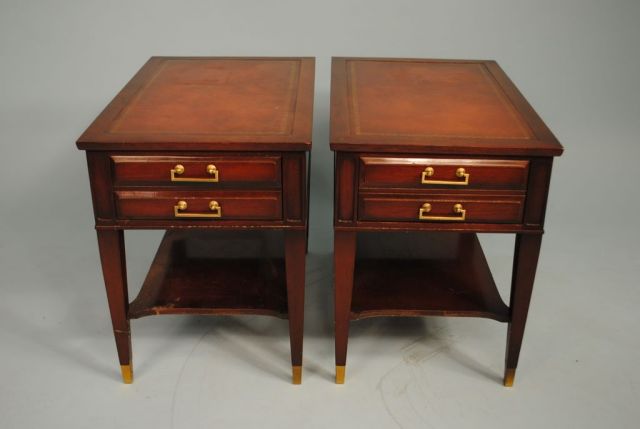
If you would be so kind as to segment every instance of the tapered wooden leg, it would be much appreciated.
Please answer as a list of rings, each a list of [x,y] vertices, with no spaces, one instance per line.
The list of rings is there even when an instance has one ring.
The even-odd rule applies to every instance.
[[[128,317],[128,296],[124,239],[124,234],[123,230],[113,231],[101,230],[97,232],[99,249],[103,274],[116,344],[123,380],[127,384],[132,383],[133,379],[131,352],[131,342],[130,325]]]
[[[508,328],[505,372],[504,379],[504,385],[510,388],[513,384],[519,356],[533,287],[542,238],[542,234],[517,234],[516,239],[511,289],[510,302],[510,320]]]
[[[308,250],[309,234],[309,224],[307,224],[305,232],[305,243],[306,241],[305,248],[305,254],[308,254],[309,248]]]
[[[302,370],[303,336],[304,324],[304,303],[305,281],[306,237],[306,230],[285,231],[285,254],[289,325],[292,367],[292,380],[293,384],[301,384]]]
[[[334,281],[335,309],[334,313],[335,319],[335,342],[336,384],[343,384],[345,378],[346,360],[353,285],[353,281],[356,245],[356,233],[352,231],[335,231],[334,238]]]
[[[307,221],[306,226],[306,239],[305,252],[308,253],[309,239],[309,229],[310,221],[309,223],[310,215],[310,194],[311,160],[311,153],[309,150],[307,157],[307,164],[306,172],[307,170],[306,181],[306,217]]]

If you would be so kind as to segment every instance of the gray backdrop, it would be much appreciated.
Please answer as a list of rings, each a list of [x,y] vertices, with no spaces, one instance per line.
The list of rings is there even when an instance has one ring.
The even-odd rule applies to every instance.
[[[0,0],[0,427],[140,427],[354,427],[541,427],[636,427],[640,392],[639,276],[638,179],[640,120],[640,1],[623,1],[371,1],[52,1]],[[287,322],[259,317],[229,318],[181,317],[147,318],[133,323],[135,385],[121,385],[99,265],[84,154],[75,149],[75,139],[150,55],[317,56],[312,181],[310,254],[308,258],[304,385],[289,386]],[[472,319],[367,320],[353,324],[346,386],[332,385],[333,361],[331,290],[332,156],[328,148],[328,108],[331,55],[496,59],[565,146],[565,154],[555,162],[540,266],[515,389],[500,387],[506,326],[491,321]],[[154,231],[126,233],[131,295],[135,294],[161,235]],[[501,291],[507,294],[513,241],[509,236],[482,236]]]

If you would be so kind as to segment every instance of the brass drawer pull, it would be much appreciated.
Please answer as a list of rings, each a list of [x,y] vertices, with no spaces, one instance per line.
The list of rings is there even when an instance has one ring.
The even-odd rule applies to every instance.
[[[435,173],[434,167],[426,167],[422,174],[422,178],[421,183],[424,184],[449,185],[453,185],[464,186],[469,184],[469,180],[470,174],[466,172],[464,168],[458,168],[455,173],[457,177],[465,179],[462,181],[449,181],[431,180],[427,177],[432,177]]]
[[[184,165],[178,164],[173,167],[170,171],[171,182],[219,182],[219,172],[214,164],[210,164],[206,166],[206,173],[213,177],[207,178],[196,178],[176,177],[182,175],[185,171]]]
[[[188,208],[187,201],[181,200],[174,207],[174,213],[175,217],[192,218],[221,218],[222,214],[222,210],[220,206],[217,201],[213,200],[209,202],[209,208],[213,213],[187,213],[183,212]]]
[[[430,203],[424,203],[419,211],[419,220],[445,221],[464,221],[466,218],[466,209],[463,208],[462,204],[456,203],[452,208],[453,212],[462,215],[458,217],[440,216],[428,216],[424,214],[431,212],[432,207]]]

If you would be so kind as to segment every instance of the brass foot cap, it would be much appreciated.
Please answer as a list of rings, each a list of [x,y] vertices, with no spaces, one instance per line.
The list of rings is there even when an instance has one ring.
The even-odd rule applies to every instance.
[[[509,368],[505,370],[505,373],[503,383],[505,387],[512,387],[514,383],[515,372],[515,368]]]
[[[336,384],[344,384],[345,380],[345,373],[346,367],[344,366],[336,366],[336,375],[335,380]]]
[[[133,380],[133,376],[132,365],[130,364],[128,365],[121,365],[121,370],[123,381],[126,384],[132,384]]]
[[[302,374],[302,366],[292,366],[292,384],[297,385],[301,384]]]

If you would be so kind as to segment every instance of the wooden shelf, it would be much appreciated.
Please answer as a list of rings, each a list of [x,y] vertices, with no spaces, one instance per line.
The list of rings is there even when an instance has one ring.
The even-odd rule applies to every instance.
[[[351,313],[351,320],[377,316],[422,316],[426,315],[482,317],[505,322],[509,317],[509,309],[501,299],[476,234],[472,233],[444,233],[424,232],[402,233],[383,232],[379,233],[358,233],[358,240]]]
[[[139,294],[129,307],[129,317],[133,319],[149,315],[172,314],[247,314],[270,315],[287,318],[286,281],[282,232],[276,231],[231,231],[169,230],[165,234]]]

